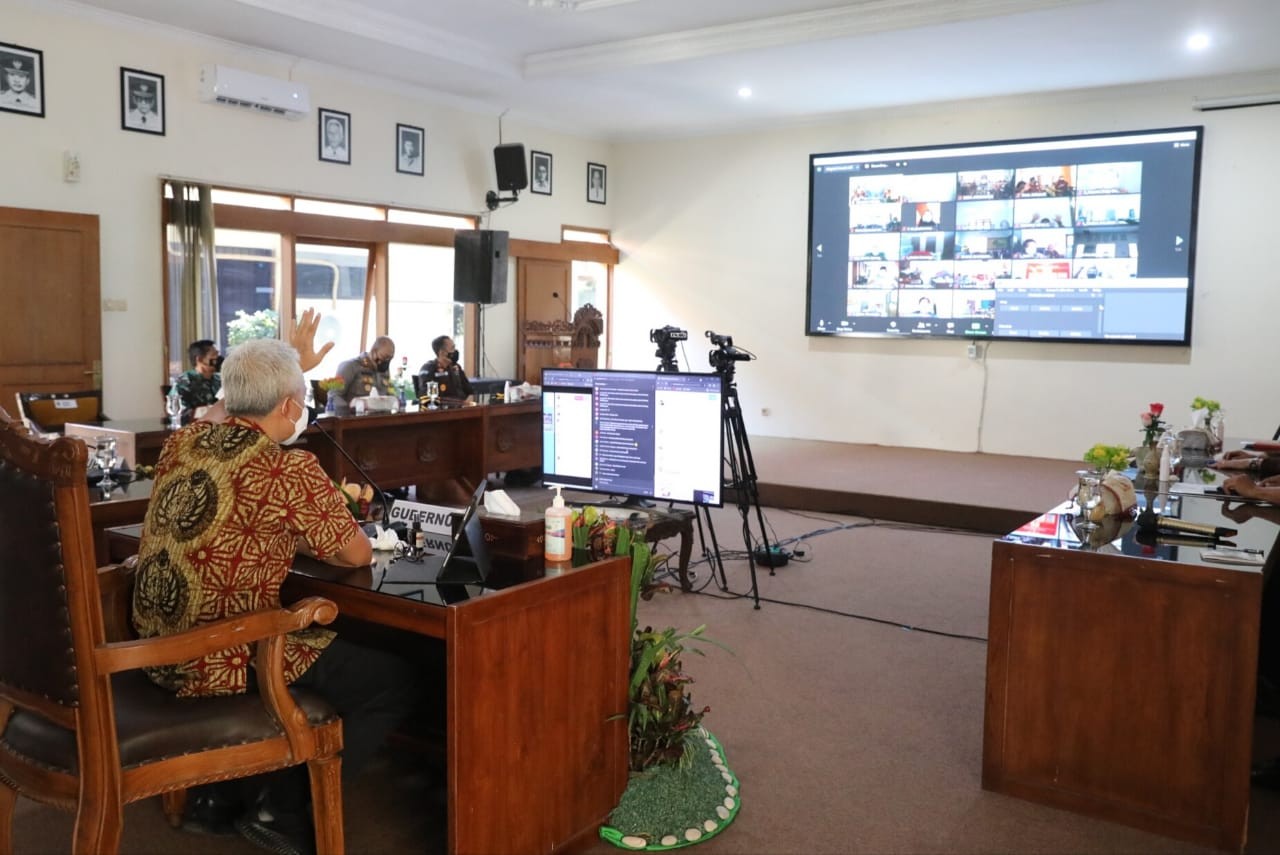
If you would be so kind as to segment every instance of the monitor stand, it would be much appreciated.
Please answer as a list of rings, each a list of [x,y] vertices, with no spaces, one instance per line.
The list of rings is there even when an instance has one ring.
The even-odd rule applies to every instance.
[[[603,503],[603,507],[622,507],[644,509],[651,509],[655,507],[655,503],[647,499],[637,496],[615,496],[610,498],[607,502]]]

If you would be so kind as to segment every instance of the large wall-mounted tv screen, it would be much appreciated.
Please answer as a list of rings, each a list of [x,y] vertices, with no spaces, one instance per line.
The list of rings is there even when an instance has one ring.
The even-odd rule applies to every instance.
[[[1203,127],[1187,127],[1119,133],[811,155],[806,333],[812,335],[967,338],[1186,345],[1190,343],[1198,183]]]

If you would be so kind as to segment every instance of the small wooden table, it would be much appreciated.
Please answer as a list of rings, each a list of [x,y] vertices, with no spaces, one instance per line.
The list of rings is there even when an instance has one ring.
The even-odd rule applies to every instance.
[[[1263,567],[1211,563],[1201,558],[1202,544],[1181,545],[1147,532],[1138,544],[1136,526],[1119,539],[1086,550],[1074,535],[1063,505],[993,543],[982,782],[984,788],[1210,846],[1240,851],[1246,838]],[[1240,525],[1236,543],[1268,552],[1268,565],[1277,559],[1277,525],[1256,517]],[[1216,501],[1195,497],[1175,501],[1182,519],[1236,527]]]

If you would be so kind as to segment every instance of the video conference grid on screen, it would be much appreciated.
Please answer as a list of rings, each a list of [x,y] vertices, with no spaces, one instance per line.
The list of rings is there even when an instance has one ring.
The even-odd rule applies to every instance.
[[[615,495],[721,506],[722,414],[722,381],[720,375],[547,368],[542,375],[543,442],[543,483]]]
[[[1195,216],[1202,127],[1190,127],[1105,135],[972,144],[915,149],[817,154],[810,156],[810,244],[807,333],[815,335],[878,335],[1189,343]]]

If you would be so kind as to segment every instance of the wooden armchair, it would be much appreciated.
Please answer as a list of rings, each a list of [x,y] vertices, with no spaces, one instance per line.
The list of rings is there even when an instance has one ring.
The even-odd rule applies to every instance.
[[[125,803],[209,782],[238,778],[307,762],[311,782],[317,848],[320,855],[343,852],[340,772],[341,720],[318,696],[287,689],[282,671],[284,632],[334,620],[337,607],[322,598],[308,598],[290,608],[249,613],[160,639],[115,641],[131,598],[132,566],[115,565],[95,570],[86,476],[87,449],[75,439],[36,440],[0,407],[0,852],[11,852],[12,817],[18,794],[76,812],[73,853],[115,853],[119,847]],[[257,641],[258,694],[182,700],[153,684],[138,668],[183,662],[236,644]],[[103,592],[115,630],[104,624]]]

